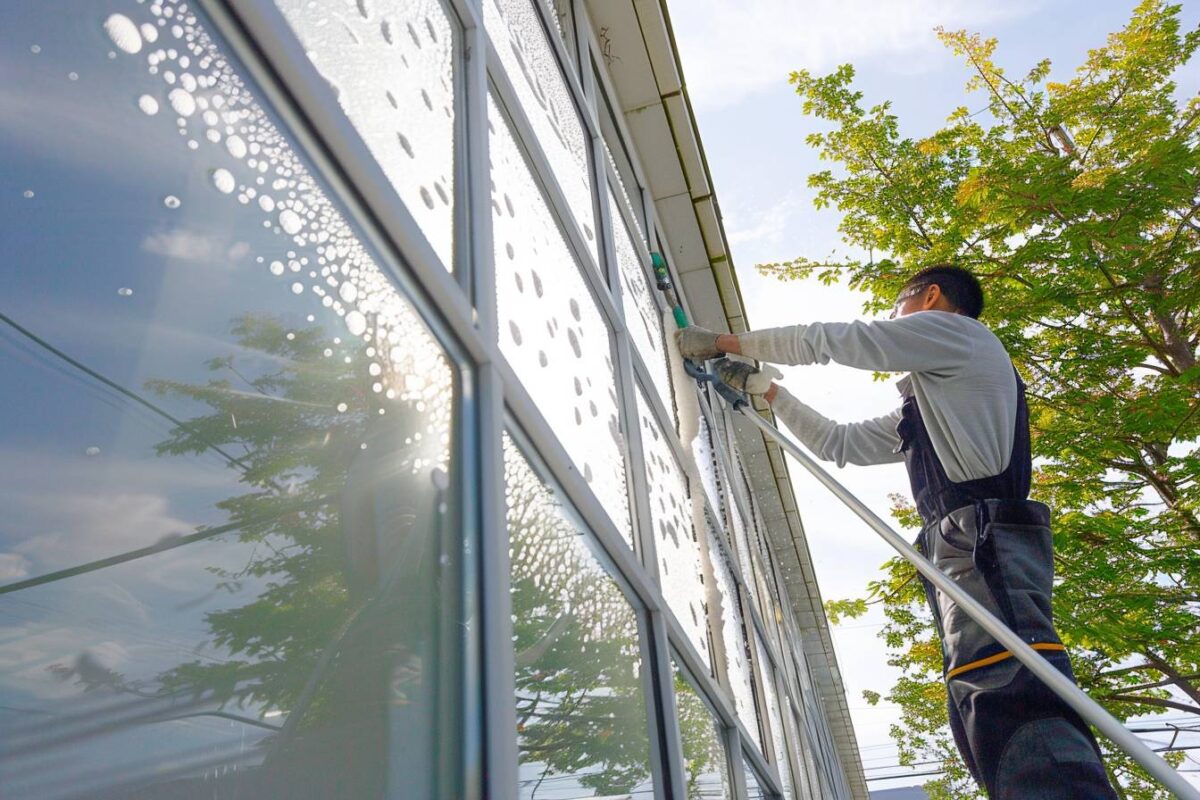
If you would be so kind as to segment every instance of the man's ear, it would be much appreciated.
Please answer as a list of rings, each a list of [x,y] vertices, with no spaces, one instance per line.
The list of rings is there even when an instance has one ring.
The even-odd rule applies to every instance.
[[[922,310],[930,310],[935,308],[939,305],[939,301],[943,296],[939,285],[935,284],[930,284],[925,290],[922,300],[921,307]]]

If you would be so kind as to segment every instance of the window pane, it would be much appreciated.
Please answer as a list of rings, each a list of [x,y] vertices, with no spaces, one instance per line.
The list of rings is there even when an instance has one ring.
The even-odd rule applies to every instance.
[[[625,475],[624,443],[621,431],[610,332],[544,198],[536,184],[504,116],[489,97],[490,150],[492,167],[495,255],[500,348],[626,540],[632,545]]]
[[[783,719],[787,733],[788,746],[793,755],[796,764],[795,779],[798,784],[799,796],[805,799],[816,796],[807,773],[806,762],[811,759],[806,742],[802,738],[790,705],[785,699],[783,714]]]
[[[637,181],[627,152],[617,128],[615,114],[605,91],[598,89],[597,96],[597,109],[606,155],[616,174],[620,194],[634,213],[635,226],[639,238],[645,247],[647,242],[645,231],[646,224],[640,186]],[[596,68],[596,84],[598,88],[603,86],[599,70]]]
[[[556,56],[550,46],[538,11],[532,4],[533,0],[484,0],[485,25],[506,72],[517,93],[522,108],[563,192],[573,217],[590,249],[593,264],[598,265],[598,261],[588,137]]]
[[[739,602],[739,591],[725,552],[718,546],[715,534],[710,533],[710,553],[715,585],[714,616],[720,620],[719,634],[726,659],[728,678],[732,688],[735,710],[761,751],[761,743],[751,675],[746,631]]]
[[[747,800],[764,800],[770,796],[762,786],[757,776],[757,774],[747,761],[743,757],[743,767],[745,774],[747,789]]]
[[[459,45],[458,27],[439,0],[378,0],[350,3],[343,0],[275,0],[316,68],[334,88],[338,102],[448,270],[453,268],[454,169],[456,92],[455,60]]]
[[[554,20],[556,32],[566,45],[572,59],[578,61],[575,34],[573,7],[573,0],[539,0],[545,4]]]
[[[786,747],[773,669],[768,659],[767,652],[760,637],[755,636],[757,651],[767,707],[773,747],[773,761],[780,776],[785,798],[791,800],[795,797],[792,786],[790,768],[786,754]]]
[[[719,465],[711,436],[711,430],[703,413],[699,413],[697,434],[692,442],[693,456],[697,466],[703,486],[715,515],[720,519],[724,518],[724,504],[721,489],[721,480],[718,476]]]
[[[706,663],[710,663],[700,545],[694,530],[692,504],[689,498],[687,477],[666,438],[666,434],[654,416],[639,385],[637,396],[644,454],[645,484],[648,490],[652,525],[654,531],[663,595],[694,646]]]
[[[649,762],[648,724],[641,672],[637,614],[597,558],[591,536],[570,513],[565,499],[544,484],[507,435],[505,439],[505,471],[511,556],[517,718],[520,753],[519,784],[521,798],[577,798],[597,796],[651,796],[653,792]]]
[[[3,4],[0,39],[8,97],[19,99],[21,112],[0,114],[0,160],[15,191],[0,198],[6,256],[0,268],[0,474],[5,523],[0,529],[0,786],[12,797],[379,797],[397,780],[424,796],[440,741],[456,741],[455,710],[438,705],[453,667],[436,659],[444,616],[443,536],[453,531],[449,453],[456,379],[446,357],[408,301],[399,294],[227,54],[184,3],[91,1]]]
[[[655,390],[668,413],[673,415],[674,411],[664,338],[663,315],[654,295],[657,290],[648,279],[611,187],[607,193],[614,236],[615,248],[622,286],[622,303],[625,321],[633,342],[648,370]]]
[[[727,757],[720,726],[708,707],[677,664],[673,662],[676,706],[682,744],[688,800],[726,800],[732,797]]]

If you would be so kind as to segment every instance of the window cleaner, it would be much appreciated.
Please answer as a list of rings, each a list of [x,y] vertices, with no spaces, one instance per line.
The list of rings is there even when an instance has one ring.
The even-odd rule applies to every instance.
[[[1048,507],[1028,499],[1031,467],[1024,388],[1001,343],[976,319],[983,306],[982,290],[968,271],[945,264],[918,273],[903,287],[890,322],[804,325],[735,335],[719,334],[689,325],[661,253],[651,254],[658,286],[671,306],[687,375],[713,385],[722,397],[795,458],[920,572],[942,643],[952,732],[968,768],[993,799],[1042,798],[1049,800],[1116,797],[1103,768],[1099,749],[1084,721],[1092,724],[1180,798],[1200,798],[1195,788],[1075,685],[1065,650],[1053,628],[1050,607],[1052,564]],[[726,353],[781,363],[842,363],[870,370],[910,372],[899,384],[904,403],[892,415],[841,426],[819,415],[774,383],[778,370],[723,358]],[[916,549],[828,474],[802,449],[747,406],[745,394],[762,396],[818,456],[845,465],[905,461],[923,525]],[[712,372],[700,364],[714,358]]]

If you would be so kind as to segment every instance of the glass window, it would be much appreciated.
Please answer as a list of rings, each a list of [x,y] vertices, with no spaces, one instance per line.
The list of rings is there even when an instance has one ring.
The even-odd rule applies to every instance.
[[[788,750],[792,753],[796,767],[794,775],[800,798],[808,798],[816,796],[807,771],[807,762],[811,760],[811,755],[808,751],[809,747],[802,737],[790,704],[784,697],[783,720],[787,734]]]
[[[707,704],[673,658],[676,707],[682,744],[688,800],[727,800],[733,796],[722,729]]]
[[[637,396],[644,457],[645,485],[649,493],[651,521],[654,532],[663,595],[697,651],[710,664],[700,543],[695,532],[692,503],[689,494],[687,477],[644,395],[639,385]]]
[[[58,0],[4,5],[0,42],[8,92],[21,106],[0,123],[0,156],[11,191],[0,197],[5,246],[0,301],[0,505],[6,510],[0,541],[0,783],[11,797],[379,797],[401,785],[426,797],[436,790],[428,765],[457,734],[441,698],[451,696],[453,667],[436,656],[453,626],[446,538],[455,530],[450,451],[457,379],[446,356],[409,302],[394,287],[237,66],[190,5],[171,2]]]
[[[275,0],[316,68],[333,87],[337,100],[447,269],[453,269],[453,226],[455,194],[456,68],[460,46],[458,24],[438,0],[377,0],[348,3],[343,0]]]
[[[764,692],[773,747],[773,761],[780,776],[784,795],[787,800],[791,800],[795,797],[792,785],[790,768],[787,757],[779,702],[776,689],[775,672],[768,658],[766,649],[761,638],[756,636],[757,651]]]
[[[516,705],[520,753],[519,784],[521,798],[579,798],[597,796],[649,796],[653,794],[649,757],[648,723],[641,671],[637,613],[597,558],[598,549],[582,524],[571,515],[566,500],[539,478],[507,435],[504,442],[506,491],[511,554],[513,619],[516,674]]]
[[[599,266],[589,150],[590,142],[562,69],[547,39],[540,13],[532,3],[546,0],[483,0],[485,25],[540,147],[545,154],[570,208],[570,212],[590,250],[592,264]]]
[[[724,504],[721,489],[721,479],[718,475],[718,462],[711,435],[711,430],[703,413],[697,413],[698,431],[692,442],[693,457],[696,463],[704,489],[714,513],[719,519],[723,519]]]
[[[725,658],[728,680],[732,690],[735,708],[738,715],[760,749],[762,745],[755,702],[746,629],[741,610],[738,586],[735,582],[732,570],[725,552],[718,544],[716,535],[710,531],[710,556],[714,578],[710,604],[714,619],[719,621],[718,632]]]
[[[493,98],[489,97],[489,115],[495,257],[500,348],[573,460],[632,547],[632,536],[627,495],[623,437],[618,409],[617,380],[612,357],[612,335],[508,125]]]
[[[624,318],[632,340],[649,372],[653,386],[667,412],[674,415],[674,410],[664,336],[663,313],[655,297],[657,290],[648,278],[615,196],[610,185],[608,196],[618,266],[621,279]],[[641,253],[647,259],[643,246]]]
[[[756,772],[746,759],[743,756],[743,766],[747,788],[747,800],[766,800],[772,796],[764,788]]]
[[[620,194],[627,206],[633,210],[634,222],[637,234],[644,247],[647,246],[645,211],[642,201],[641,189],[637,181],[627,152],[615,122],[616,118],[606,92],[598,87],[597,98],[598,114],[606,155],[615,173]],[[596,74],[596,86],[602,87],[603,83],[598,68]]]
[[[572,59],[578,61],[573,8],[573,0],[540,0],[548,9],[554,21],[557,34],[563,40]]]

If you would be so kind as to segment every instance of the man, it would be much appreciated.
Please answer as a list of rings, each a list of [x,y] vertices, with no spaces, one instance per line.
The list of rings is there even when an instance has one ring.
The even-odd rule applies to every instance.
[[[1048,507],[1030,500],[1031,458],[1025,390],[1001,342],[977,319],[985,304],[980,284],[967,270],[941,264],[919,272],[906,282],[889,321],[813,324],[721,335],[693,326],[677,333],[682,355],[703,361],[731,353],[764,362],[804,364],[835,362],[872,371],[909,372],[898,384],[903,403],[892,415],[841,425],[818,414],[771,380],[782,376],[777,370],[722,358],[716,371],[731,387],[760,396],[813,453],[840,466],[904,461],[923,526],[916,544],[939,568],[1074,681],[1067,654],[1053,628],[1050,599],[1053,569]],[[1094,737],[1082,719],[949,599],[923,581],[942,644],[950,723],[956,744],[974,777],[995,800],[1062,800],[1114,798]]]

